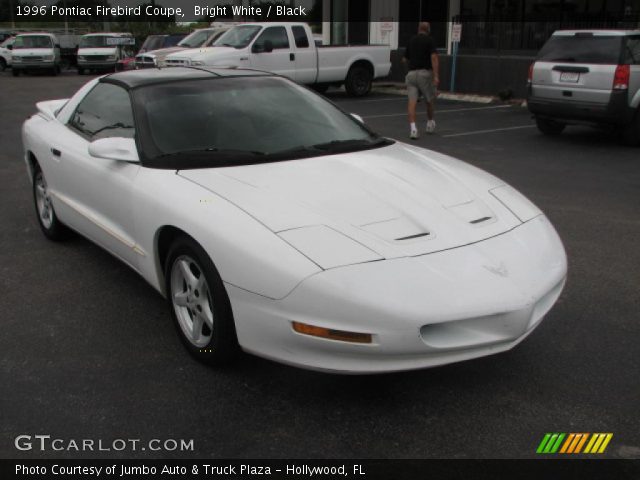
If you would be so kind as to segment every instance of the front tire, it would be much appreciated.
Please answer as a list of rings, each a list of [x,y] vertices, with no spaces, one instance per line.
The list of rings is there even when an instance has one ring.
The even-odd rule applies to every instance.
[[[536,118],[536,124],[538,129],[544,134],[553,136],[561,134],[567,125],[553,120],[542,118]]]
[[[355,65],[350,68],[345,81],[345,89],[350,96],[358,97],[366,96],[370,91],[372,87],[373,76],[370,70],[366,67],[362,65]]]
[[[165,261],[165,284],[169,308],[180,337],[188,351],[198,360],[209,365],[221,365],[229,363],[237,357],[239,349],[230,302],[222,280],[211,259],[200,245],[188,236],[179,237],[173,244]]]
[[[46,181],[43,173],[40,168],[36,166],[33,177],[33,194],[35,207],[39,226],[46,237],[51,240],[56,241],[63,240],[68,237],[69,231],[66,226],[59,221],[55,213]]]

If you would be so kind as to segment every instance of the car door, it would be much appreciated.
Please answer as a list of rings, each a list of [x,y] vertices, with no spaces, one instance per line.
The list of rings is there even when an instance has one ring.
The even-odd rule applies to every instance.
[[[295,80],[296,63],[295,65],[295,55],[291,47],[287,30],[284,26],[272,26],[264,29],[253,43],[251,50],[250,60],[252,68],[271,72],[286,76]],[[271,52],[265,52],[265,45],[268,40],[274,48]]]
[[[295,80],[300,83],[305,84],[310,84],[315,82],[317,75],[317,51],[315,46],[309,39],[306,29],[300,25],[294,25],[291,29],[294,38],[295,46]]]
[[[56,139],[52,141],[52,153],[57,161],[57,203],[64,204],[64,221],[72,227],[135,268],[139,251],[136,247],[134,225],[133,185],[140,168],[139,164],[93,157],[88,152],[89,143],[100,138],[115,137],[134,138],[135,132],[131,103],[128,92],[120,86],[107,83],[98,83],[79,104],[66,125],[61,127]]]

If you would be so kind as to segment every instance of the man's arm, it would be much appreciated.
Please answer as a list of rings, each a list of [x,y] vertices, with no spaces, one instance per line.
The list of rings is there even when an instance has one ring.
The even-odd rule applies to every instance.
[[[439,58],[437,53],[433,52],[431,55],[431,60],[433,72],[433,82],[436,88],[439,86]]]

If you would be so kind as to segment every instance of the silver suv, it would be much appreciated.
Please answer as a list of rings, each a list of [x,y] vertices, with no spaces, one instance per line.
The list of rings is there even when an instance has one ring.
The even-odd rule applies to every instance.
[[[539,130],[546,134],[556,135],[562,132],[567,124],[587,124],[612,126],[620,131],[626,144],[640,145],[640,30],[563,30],[555,32],[541,49],[535,62],[530,66],[528,84],[528,108],[534,114]]]

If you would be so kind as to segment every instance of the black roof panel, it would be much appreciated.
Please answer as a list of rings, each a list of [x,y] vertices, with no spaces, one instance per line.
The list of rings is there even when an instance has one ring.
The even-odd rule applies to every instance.
[[[125,71],[112,74],[104,77],[100,80],[101,82],[117,84],[127,89],[132,89],[143,86],[184,80],[201,79],[211,77],[265,76],[271,76],[271,73],[255,70],[218,67],[168,67],[166,68],[155,68]]]

